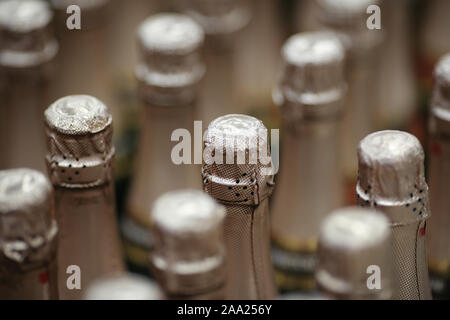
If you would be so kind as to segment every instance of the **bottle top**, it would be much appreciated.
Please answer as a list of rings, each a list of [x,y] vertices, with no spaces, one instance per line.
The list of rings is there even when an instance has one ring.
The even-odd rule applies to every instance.
[[[176,88],[189,87],[195,85],[203,76],[205,72],[205,66],[201,57],[201,50],[204,39],[204,34],[201,27],[193,20],[189,17],[181,14],[169,13],[161,13],[150,17],[143,21],[138,29],[138,38],[143,58],[143,62],[138,65],[136,70],[138,78],[146,84],[153,87],[162,88]]]
[[[372,5],[380,6],[380,0],[344,0],[340,1],[330,0],[316,0],[316,4],[318,8],[318,18],[323,25],[338,32],[341,39],[345,47],[353,52],[356,50],[371,50],[383,41],[382,33],[377,30],[370,30],[367,26],[367,21],[368,17],[367,9]]]
[[[316,278],[319,288],[327,294],[339,299],[366,299],[370,298],[389,299],[392,293],[392,280],[391,276],[392,268],[392,246],[391,231],[389,221],[384,215],[373,210],[351,207],[336,210],[327,217],[322,224],[319,237],[318,248],[318,262],[316,274]],[[378,268],[381,275],[380,288],[372,290],[368,286],[368,271],[371,266]]]
[[[438,117],[447,121],[450,121],[450,53],[441,58],[437,64],[434,73],[435,83],[433,92],[432,103],[432,113]]]
[[[51,180],[53,184],[69,187],[92,186],[99,185],[111,180],[111,164],[114,153],[114,147],[112,143],[112,117],[107,108],[102,102],[92,96],[82,95],[74,95],[61,98],[48,107],[45,112],[48,153],[46,158]]]
[[[202,171],[204,190],[215,198],[225,203],[238,203],[244,205],[257,205],[271,194],[273,185],[273,172],[268,140],[268,132],[262,121],[248,115],[230,114],[215,119],[209,124],[204,141],[204,163]]]
[[[156,200],[152,209],[151,218],[153,225],[153,235],[155,240],[154,251],[151,256],[151,264],[155,271],[156,277],[168,292],[174,294],[193,294],[204,289],[218,285],[224,282],[224,273],[225,251],[223,233],[223,223],[225,216],[225,209],[219,205],[210,197],[201,191],[195,190],[181,190],[166,193]]]
[[[163,294],[155,282],[153,282],[142,276],[127,273],[125,274],[113,275],[100,278],[96,280],[89,286],[84,295],[84,300],[159,300],[163,299]]]
[[[279,94],[280,101],[275,102],[282,105],[287,102],[296,106],[302,106],[301,110],[291,110],[289,118],[298,118],[298,116],[304,117],[310,115],[325,115],[334,114],[340,110],[342,106],[337,102],[341,101],[345,93],[344,66],[345,50],[336,34],[329,32],[313,32],[297,34],[289,38],[284,45],[282,50],[283,64],[280,83],[275,94]],[[318,107],[323,105],[323,109]]]
[[[386,130],[373,133],[365,137],[360,143],[358,148],[359,174],[357,188],[371,194],[371,195],[378,205],[389,205],[405,203],[409,201],[416,196],[416,190],[422,193],[428,193],[428,188],[424,176],[424,152],[420,143],[416,137],[406,132],[390,130]]]
[[[0,1],[0,35],[1,39],[0,54],[0,65],[11,67],[26,67],[39,65],[52,59],[57,53],[58,49],[58,45],[54,37],[51,27],[53,16],[51,9],[45,1],[37,0],[25,0],[21,1],[11,0]]]
[[[0,260],[4,259],[15,268],[26,269],[50,260],[55,249],[56,237],[58,229],[52,212],[52,188],[47,178],[40,172],[35,170],[20,168],[0,171]]]
[[[152,210],[151,219],[155,226],[168,236],[172,235],[180,236],[180,234],[201,236],[202,233],[217,232],[222,226],[225,213],[224,208],[216,203],[213,199],[203,192],[194,190],[185,190],[181,191],[175,191],[167,193],[158,198],[155,203]]]
[[[200,24],[208,35],[224,35],[236,32],[244,28],[251,21],[251,12],[249,4],[247,0],[192,0],[186,1],[186,0],[181,3],[182,9]]]

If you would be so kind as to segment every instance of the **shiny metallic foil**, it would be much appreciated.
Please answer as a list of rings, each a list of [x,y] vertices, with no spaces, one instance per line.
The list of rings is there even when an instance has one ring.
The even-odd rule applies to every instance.
[[[157,199],[152,209],[151,218],[153,222],[154,248],[150,255],[150,263],[153,273],[169,299],[224,299],[226,274],[225,263],[224,223],[225,213],[225,208],[217,203],[209,196],[200,190],[184,189],[166,193]]]
[[[41,172],[29,169],[11,169],[0,171],[0,299],[35,299],[39,300],[58,299],[56,260],[57,241],[58,229],[53,210],[53,194],[50,182]]]
[[[389,221],[384,215],[373,210],[350,207],[334,211],[324,220],[321,226],[318,248],[318,263],[316,275],[318,286],[322,293],[332,299],[349,300],[368,300],[391,299],[394,287],[392,249],[392,234]]]
[[[446,299],[450,298],[450,248],[449,246],[450,236],[448,231],[450,227],[450,198],[448,192],[450,185],[449,176],[450,178],[450,54],[448,54],[440,60],[435,69],[435,84],[433,96],[431,104],[431,113],[429,127],[431,139],[429,153],[431,157],[429,170],[430,182],[430,199],[433,210],[433,216],[429,224],[428,259],[429,267],[431,274],[431,281],[433,293],[433,297]]]
[[[426,245],[426,223],[430,215],[428,189],[424,175],[424,153],[419,141],[413,136],[405,132],[388,130],[373,133],[364,138],[360,143],[358,150],[359,172],[358,182],[356,188],[358,206],[377,208],[387,216],[390,220],[393,233],[394,273],[396,284],[393,295],[393,299],[431,299],[431,293],[427,266]]]
[[[9,0],[0,2],[0,35],[1,39],[0,52],[0,76],[2,84],[0,84],[0,147],[2,151],[0,155],[0,169],[23,167],[28,167],[45,172],[45,139],[42,118],[43,107],[50,102],[50,87],[53,74],[53,62],[58,50],[58,45],[53,33],[53,14],[46,1],[13,1]]]
[[[144,105],[138,153],[135,164],[133,180],[131,186],[127,207],[127,216],[121,226],[128,244],[127,256],[132,263],[148,270],[148,259],[143,257],[152,246],[150,230],[151,222],[147,212],[157,197],[168,191],[183,188],[192,188],[201,189],[200,165],[193,164],[193,156],[191,157],[192,163],[175,164],[172,159],[172,150],[179,141],[170,141],[175,129],[188,130],[193,138],[198,85],[204,74],[205,68],[200,53],[204,38],[202,28],[189,17],[179,14],[162,14],[149,17],[140,26],[138,30],[139,45],[141,53],[141,61],[135,70],[140,83],[140,95]],[[136,238],[136,233],[144,235]]]
[[[264,152],[270,156],[267,133],[262,122],[255,118],[244,115],[227,115],[218,118],[209,124],[204,143],[204,163],[202,171],[204,191],[209,194],[226,207],[225,230],[225,240],[227,252],[227,278],[226,299],[271,299],[276,296],[276,292],[270,254],[269,197],[274,186],[273,179],[269,168],[271,164],[261,160]],[[258,155],[257,162],[252,156],[257,149]]]
[[[45,110],[48,153],[46,159],[50,178],[55,188],[55,203],[57,220],[60,227],[60,242],[58,256],[59,293],[61,299],[79,299],[89,284],[97,277],[124,270],[116,221],[114,187],[112,179],[112,162],[114,155],[114,148],[112,144],[112,118],[105,105],[94,97],[78,95],[61,98]],[[69,265],[77,265],[81,271],[81,290],[69,290],[66,284],[68,276],[65,271]]]
[[[320,223],[327,214],[341,205],[343,201],[342,184],[338,159],[339,155],[339,122],[346,90],[343,67],[344,59],[344,49],[336,35],[331,33],[318,32],[293,35],[286,43],[282,52],[284,65],[279,85],[274,94],[274,99],[281,109],[284,129],[280,171],[277,181],[278,187],[275,192],[271,220],[273,248],[273,259],[276,270],[278,284],[282,290],[309,289],[314,288],[314,271],[316,244]]]

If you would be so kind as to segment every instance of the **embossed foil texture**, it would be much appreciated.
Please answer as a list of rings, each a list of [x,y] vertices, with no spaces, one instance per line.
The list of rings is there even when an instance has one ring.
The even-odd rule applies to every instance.
[[[226,207],[227,211],[225,222],[225,237],[227,252],[228,271],[227,276],[227,298],[234,299],[270,299],[275,297],[276,293],[270,256],[269,198],[274,185],[270,167],[271,163],[268,143],[267,130],[261,121],[248,115],[231,115],[221,116],[209,124],[204,141],[204,163],[202,172],[204,191],[212,196]],[[265,159],[266,154],[269,158]]]
[[[55,188],[56,215],[60,229],[60,244],[58,253],[59,285],[61,299],[80,299],[85,288],[97,277],[110,273],[122,271],[124,267],[122,259],[115,213],[115,200],[112,167],[114,148],[112,144],[112,118],[104,104],[94,97],[81,95],[62,97],[45,110],[48,153],[46,158],[49,176]],[[78,265],[82,271],[83,285],[82,290],[69,290],[66,285],[66,268],[70,265]]]
[[[386,214],[390,220],[393,233],[394,271],[396,285],[393,296],[394,299],[431,299],[431,295],[427,265],[425,233],[426,235],[426,222],[430,215],[428,189],[424,175],[424,152],[417,138],[405,132],[388,130],[376,132],[363,139],[358,148],[359,176],[356,188],[358,204],[364,207],[375,207]]]

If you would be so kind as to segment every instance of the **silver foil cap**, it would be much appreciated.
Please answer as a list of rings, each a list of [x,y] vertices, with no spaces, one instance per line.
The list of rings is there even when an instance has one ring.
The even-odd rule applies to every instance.
[[[441,134],[446,136],[450,136],[450,129],[448,124],[450,121],[450,53],[441,58],[437,64],[434,71],[434,75],[435,81],[431,104],[431,112],[436,121],[432,126],[436,126],[437,131]]]
[[[274,96],[275,102],[287,110],[288,121],[315,116],[325,116],[336,115],[342,108],[342,100],[345,93],[344,66],[345,50],[336,34],[329,32],[314,32],[297,34],[289,38],[284,45],[282,50],[283,64],[280,81]]]
[[[29,169],[12,169],[0,171],[0,274],[9,268],[15,272],[19,270],[25,271],[49,262],[54,258],[58,228],[53,214],[52,189],[47,177],[38,171]]]
[[[318,263],[316,273],[316,279],[319,287],[325,294],[338,299],[388,299],[392,296],[393,280],[392,273],[393,269],[392,262],[392,238],[389,220],[382,214],[370,209],[364,209],[352,207],[337,210],[330,214],[324,221],[321,227],[318,245]],[[380,283],[372,282],[369,278],[373,272],[378,272]]]
[[[243,205],[257,205],[272,194],[273,184],[272,164],[267,129],[261,121],[251,116],[239,114],[230,114],[218,118],[210,123],[204,137],[204,163],[202,168],[203,186],[205,191],[216,199],[224,203],[237,203]]]
[[[0,1],[0,66],[19,68],[36,66],[49,61],[58,53],[58,45],[54,37],[52,27],[53,13],[48,5],[45,1],[37,0],[24,0],[22,1],[10,0]]]
[[[150,17],[143,21],[138,29],[138,37],[142,60],[136,69],[136,74],[146,88],[144,88],[144,95],[152,100],[166,100],[170,98],[170,95],[174,95],[173,91],[177,89],[177,95],[186,96],[194,94],[194,88],[203,76],[205,72],[205,67],[201,55],[201,51],[204,39],[204,34],[202,28],[193,20],[189,17],[181,14],[171,13],[162,13]]]
[[[107,108],[102,102],[92,96],[82,95],[74,95],[59,99],[47,108],[45,112],[48,153],[46,159],[50,179],[54,185],[66,187],[90,187],[103,184],[112,180],[112,161],[115,151],[112,141],[112,117]]]
[[[424,197],[428,192],[428,187],[425,180],[424,173],[424,152],[420,143],[416,137],[406,132],[390,130],[386,130],[373,133],[364,138],[360,143],[357,152],[359,165],[359,169],[357,189],[357,194],[368,197],[364,199],[374,205],[388,206],[405,204]]]
[[[178,191],[168,192],[157,199],[152,207],[151,218],[153,225],[154,250],[151,255],[150,261],[156,277],[162,286],[169,295],[195,295],[225,284],[225,250],[223,225],[225,216],[225,208],[215,202],[211,197],[200,191],[187,189]]]
[[[128,273],[120,274],[102,277],[94,281],[87,289],[83,299],[86,300],[161,300],[165,297],[157,284],[145,277]]]
[[[248,0],[179,0],[180,7],[189,15],[200,24],[208,35],[225,35],[234,33],[244,28],[251,21],[251,12]]]

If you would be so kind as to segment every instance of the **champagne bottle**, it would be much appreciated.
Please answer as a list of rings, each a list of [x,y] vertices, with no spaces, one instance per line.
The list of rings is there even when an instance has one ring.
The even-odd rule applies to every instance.
[[[322,32],[315,32],[294,35],[285,44],[282,51],[283,59],[282,76],[274,95],[275,102],[280,105],[284,127],[280,172],[274,197],[271,220],[273,249],[272,254],[278,284],[281,290],[309,290],[314,288],[314,276],[315,254],[320,223],[327,214],[341,205],[343,201],[342,184],[339,165],[339,122],[343,107],[346,89],[343,77],[344,49],[336,35],[332,33]]]
[[[129,273],[121,273],[102,277],[92,282],[92,283],[87,289],[83,297],[84,300],[159,300],[163,299],[163,294],[157,284],[150,280],[142,276]]]
[[[273,188],[273,177],[268,140],[267,130],[261,121],[253,117],[245,115],[232,114],[220,117],[210,123],[207,130],[204,141],[204,164],[202,170],[204,191],[209,194],[226,207],[225,230],[225,239],[227,254],[227,278],[226,299],[271,299],[276,296],[276,292],[270,254],[269,198]]]
[[[330,29],[338,33],[346,49],[346,81],[348,85],[348,92],[341,130],[342,143],[341,150],[341,164],[349,197],[349,204],[354,198],[354,187],[356,179],[357,163],[354,153],[360,140],[375,129],[375,117],[378,111],[378,90],[377,86],[380,49],[383,39],[382,30],[370,30],[367,26],[367,8],[371,5],[380,5],[379,1],[367,0],[346,1],[316,0],[317,11],[317,18],[323,28]]]
[[[48,107],[45,113],[48,154],[46,158],[49,176],[55,190],[55,200],[56,216],[60,230],[58,256],[59,293],[61,299],[80,299],[84,290],[95,278],[115,272],[122,271],[124,267],[122,259],[115,214],[115,199],[112,166],[114,151],[112,143],[112,117],[103,103],[92,96],[75,95],[61,98]],[[76,278],[72,279],[69,270],[78,268],[81,274],[73,274],[74,278],[78,276],[81,286],[77,286]]]
[[[360,143],[358,150],[359,173],[356,189],[358,204],[364,207],[377,208],[389,218],[393,234],[394,270],[394,276],[398,280],[393,295],[393,299],[431,299],[431,294],[427,267],[426,244],[426,222],[431,213],[429,208],[428,189],[424,175],[424,154],[421,144],[415,136],[401,131],[386,130],[373,133],[364,138]]]
[[[429,153],[431,163],[429,168],[430,190],[430,203],[433,210],[433,217],[430,221],[429,228],[429,239],[428,244],[430,277],[434,298],[441,298],[446,299],[450,298],[450,249],[448,245],[450,238],[447,228],[450,222],[450,200],[448,192],[450,186],[448,178],[450,173],[450,57],[450,53],[440,59],[435,69],[435,83],[433,97],[431,103],[431,108],[429,129],[430,141]]]
[[[177,191],[168,192],[157,199],[152,208],[151,216],[155,245],[150,257],[150,264],[154,274],[169,299],[224,299],[225,269],[224,219],[226,210],[203,192],[199,190],[184,189]]]
[[[57,241],[58,229],[53,210],[53,192],[49,181],[41,172],[30,169],[10,169],[0,171],[0,299],[28,299],[36,300],[58,299],[56,260]]]
[[[238,104],[236,82],[240,82],[237,79],[236,60],[238,40],[237,35],[247,26],[251,19],[252,15],[252,11],[248,0],[178,0],[178,6],[180,10],[190,16],[202,26],[206,35],[205,48],[205,59],[208,71],[205,76],[199,109],[200,118],[206,123],[208,123],[219,116],[229,113],[243,113],[242,107]]]
[[[368,300],[391,299],[394,285],[392,258],[392,234],[389,221],[383,214],[374,210],[349,207],[334,211],[324,220],[321,226],[318,244],[318,263],[316,277],[318,285],[323,295],[332,299],[351,300]]]
[[[150,17],[141,24],[138,30],[138,35],[142,58],[135,71],[140,82],[140,94],[144,106],[138,153],[135,165],[127,206],[127,213],[122,225],[122,229],[126,242],[127,256],[135,271],[148,270],[147,250],[152,247],[148,210],[157,197],[168,191],[183,188],[194,188],[201,189],[200,165],[186,163],[176,164],[173,154],[176,140],[176,130],[186,130],[193,133],[199,80],[204,76],[205,69],[200,53],[204,36],[201,27],[189,17],[179,14],[162,13]]]
[[[58,44],[53,35],[52,28],[53,13],[45,1],[17,1],[9,0],[0,2],[0,32],[2,36],[0,52],[0,76],[4,81],[3,87],[0,91],[0,147],[2,151],[0,155],[0,168],[28,167],[45,172],[45,139],[42,119],[43,106],[50,102],[50,89],[53,61],[58,51]]]

